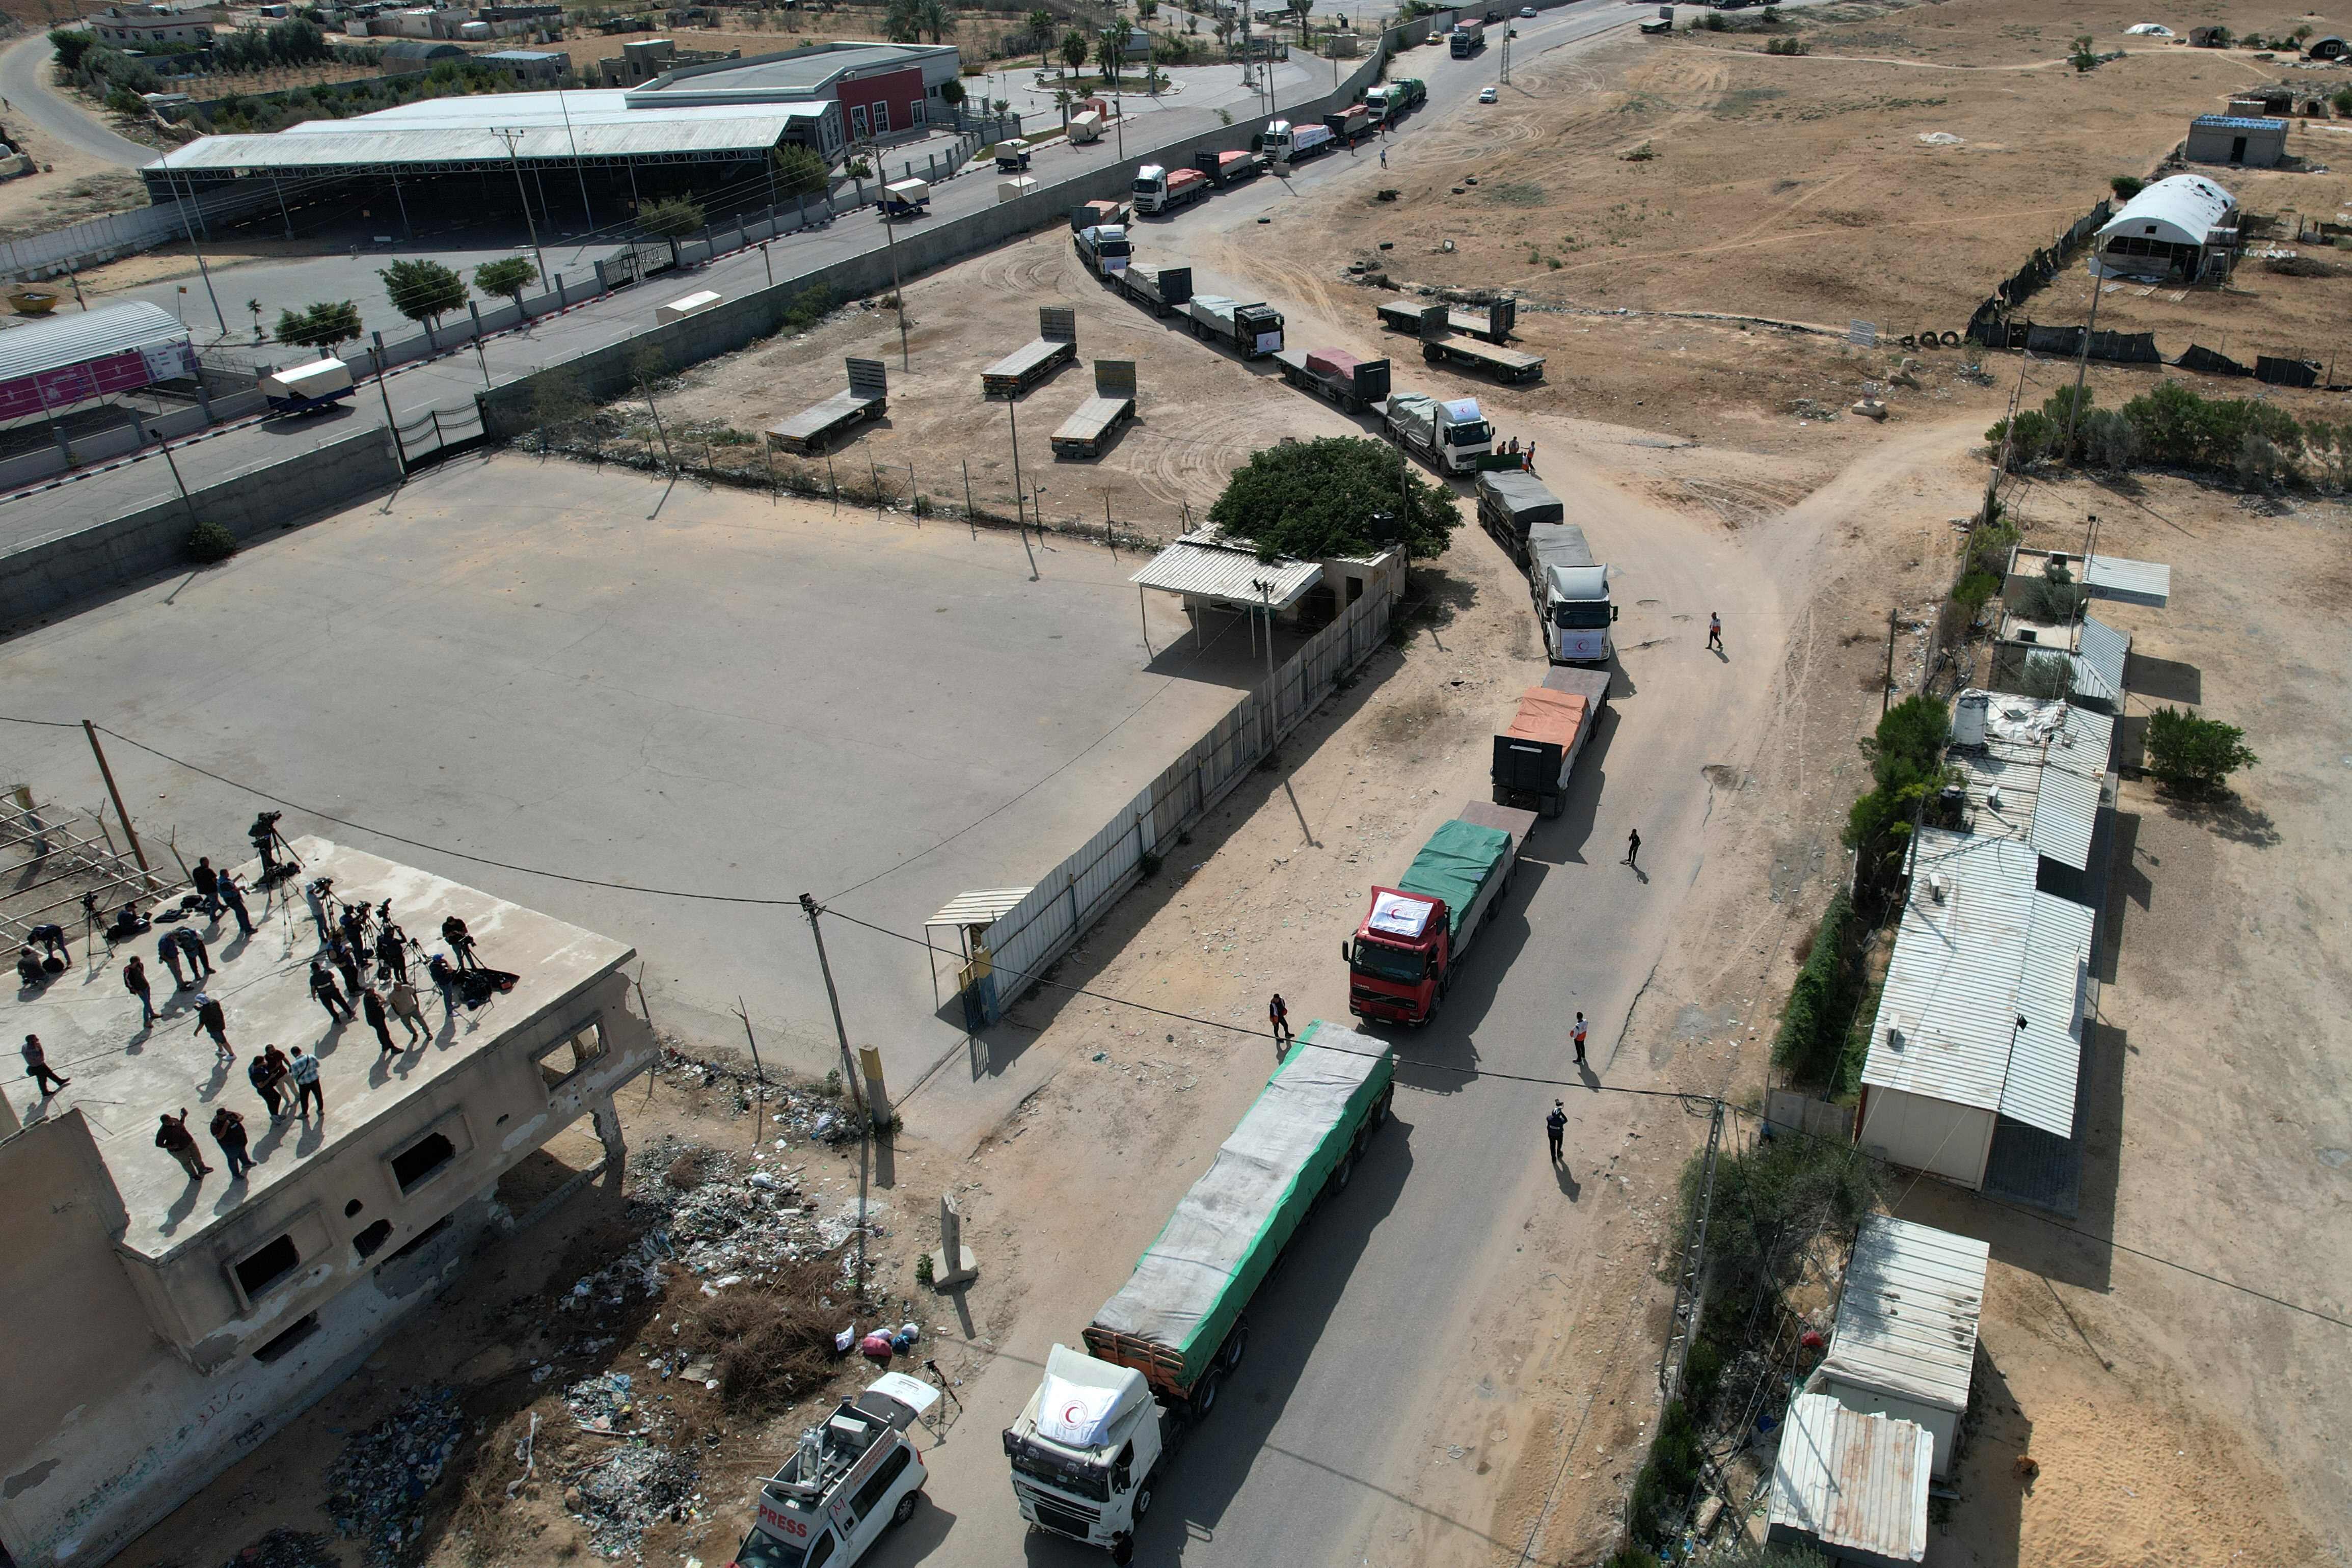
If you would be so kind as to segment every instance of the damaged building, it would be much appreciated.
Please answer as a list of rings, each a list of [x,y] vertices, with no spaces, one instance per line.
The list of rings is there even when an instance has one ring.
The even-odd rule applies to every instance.
[[[12,1346],[6,1429],[0,1431],[0,1564],[99,1563],[258,1446],[361,1363],[407,1313],[428,1303],[483,1242],[520,1219],[501,1199],[502,1179],[572,1122],[591,1117],[605,1157],[557,1189],[559,1195],[623,1163],[613,1093],[656,1061],[654,1035],[629,1005],[628,946],[415,868],[309,837],[294,844],[301,879],[247,896],[254,932],[191,914],[216,967],[200,986],[225,1008],[232,1063],[195,1029],[195,985],[177,990],[159,963],[150,977],[161,1017],[146,1028],[121,969],[135,951],[153,965],[165,923],[112,951],[93,932],[73,943],[73,963],[10,1006],[11,1042],[36,1033],[68,1086],[45,1095],[26,1077],[0,1089],[0,1186],[8,1192],[0,1313]],[[324,875],[338,900],[379,904],[422,939],[452,913],[464,920],[485,963],[516,976],[511,989],[447,1011],[409,950],[425,1009],[425,1037],[383,1053],[365,1022],[332,1020],[309,987],[320,935],[300,886]],[[324,1114],[273,1120],[247,1079],[247,1060],[271,1044],[317,1061]],[[237,1181],[205,1128],[221,1105],[244,1116],[254,1165]],[[182,1112],[212,1173],[194,1179],[157,1141],[159,1119]]]

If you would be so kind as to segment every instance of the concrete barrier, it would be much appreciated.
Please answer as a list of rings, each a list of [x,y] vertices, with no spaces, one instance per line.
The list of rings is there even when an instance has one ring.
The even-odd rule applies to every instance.
[[[289,458],[257,467],[193,491],[187,504],[176,497],[103,522],[29,543],[0,556],[0,626],[13,629],[79,602],[186,564],[191,502],[197,519],[223,526],[240,542],[333,511],[398,484],[403,474],[389,430],[379,427],[360,431]]]

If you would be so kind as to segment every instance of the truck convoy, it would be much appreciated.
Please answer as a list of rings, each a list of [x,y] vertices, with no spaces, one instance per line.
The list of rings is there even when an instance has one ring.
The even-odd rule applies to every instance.
[[[1337,142],[1352,147],[1378,133],[1379,124],[1365,104],[1360,102],[1325,117],[1323,122]]]
[[[1494,428],[1483,416],[1475,399],[1441,400],[1415,392],[1391,392],[1384,409],[1384,423],[1392,438],[1444,474],[1475,472],[1479,459],[1491,452]]]
[[[1507,729],[1495,736],[1490,782],[1496,805],[1534,810],[1546,818],[1557,818],[1564,808],[1570,777],[1605,707],[1612,676],[1605,670],[1553,669],[1541,685],[1527,689]]]
[[[1155,317],[1165,317],[1172,310],[1180,310],[1192,299],[1192,274],[1190,267],[1149,268],[1131,264],[1109,276],[1110,284],[1117,291],[1151,311]]]
[[[1290,121],[1278,119],[1269,122],[1265,131],[1253,136],[1251,148],[1277,162],[1295,163],[1306,157],[1330,151],[1338,142],[1328,124],[1295,124]]]
[[[1126,268],[1132,256],[1132,245],[1124,226],[1093,226],[1075,231],[1074,247],[1089,271],[1106,278]]]
[[[823,1426],[805,1430],[791,1458],[760,1489],[755,1524],[739,1546],[730,1568],[801,1568],[820,1563],[847,1568],[864,1555],[889,1526],[903,1523],[915,1513],[928,1474],[908,1428],[940,1398],[939,1390],[903,1373],[885,1373],[862,1393],[843,1400]]]
[[[1610,596],[1606,566],[1593,559],[1581,529],[1566,523],[1561,501],[1532,476],[1517,470],[1482,472],[1477,482],[1479,522],[1527,571],[1549,658],[1554,664],[1606,662],[1614,653],[1610,629],[1617,613]]]
[[[1367,89],[1363,101],[1375,124],[1391,123],[1405,114],[1425,104],[1427,98],[1426,83],[1420,79],[1402,78]]]
[[[1128,1281],[1084,1330],[1086,1353],[1056,1343],[1049,1353],[1039,1387],[1002,1438],[1020,1512],[1032,1525],[1105,1549],[1122,1565],[1133,1558],[1136,1529],[1148,1512],[1171,1452],[1185,1431],[1212,1412],[1225,1379],[1243,1360],[1250,1335],[1248,1304],[1319,1200],[1344,1191],[1371,1135],[1387,1121],[1393,1094],[1394,1062],[1385,1043],[1326,1022],[1308,1023],[1207,1170],[1183,1198]]]
[[[1473,56],[1485,47],[1485,23],[1466,18],[1458,22],[1448,40],[1452,58],[1465,58]]]
[[[1283,316],[1265,302],[1244,303],[1220,296],[1193,295],[1185,307],[1194,337],[1205,340],[1213,338],[1234,347],[1245,360],[1279,353],[1283,347]]]
[[[1380,403],[1389,395],[1391,364],[1387,359],[1365,360],[1337,348],[1308,351],[1281,351],[1275,355],[1285,380],[1294,385],[1323,396],[1349,413],[1359,413]]]
[[[1162,215],[1207,195],[1212,188],[1207,174],[1196,168],[1180,168],[1172,171],[1155,163],[1139,167],[1132,187],[1134,209],[1139,214]]]
[[[1265,171],[1265,161],[1260,153],[1239,152],[1204,152],[1195,153],[1194,166],[1207,175],[1213,184],[1222,188],[1254,179]]]
[[[1373,887],[1369,910],[1342,954],[1349,968],[1350,1012],[1368,1019],[1419,1026],[1433,1017],[1485,924],[1494,917],[1536,816],[1532,811],[1471,801],[1431,837],[1395,887]]]

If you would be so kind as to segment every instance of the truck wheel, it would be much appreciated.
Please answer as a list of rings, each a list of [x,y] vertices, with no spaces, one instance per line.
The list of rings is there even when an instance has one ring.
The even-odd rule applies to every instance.
[[[1204,1420],[1216,1405],[1221,1390],[1222,1376],[1217,1371],[1212,1371],[1197,1384],[1190,1401],[1195,1423]]]
[[[1149,1513],[1154,1498],[1157,1478],[1156,1471],[1147,1476],[1136,1494],[1131,1516],[1139,1523]]]
[[[1356,1162],[1356,1152],[1351,1148],[1349,1153],[1343,1157],[1334,1171],[1331,1180],[1331,1190],[1336,1193],[1344,1191],[1350,1183]]]
[[[1241,1363],[1247,1348],[1250,1328],[1246,1315],[1242,1315],[1237,1321],[1226,1342],[1221,1359],[1223,1369],[1229,1373]]]
[[[1110,1553],[1111,1563],[1124,1568],[1133,1561],[1135,1550],[1132,1535],[1121,1535],[1115,1540]]]
[[[1376,1130],[1384,1125],[1389,1118],[1393,1096],[1392,1083],[1374,1103],[1370,1112],[1370,1125]]]
[[[1443,363],[1443,356],[1438,349],[1433,345],[1424,345],[1423,355],[1425,363],[1433,364]]]

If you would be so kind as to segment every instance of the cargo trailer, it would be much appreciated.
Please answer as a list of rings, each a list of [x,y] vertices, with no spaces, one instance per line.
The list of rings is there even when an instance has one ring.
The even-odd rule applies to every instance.
[[[1349,413],[1360,413],[1381,402],[1389,394],[1391,365],[1387,359],[1366,360],[1337,348],[1305,351],[1282,350],[1274,355],[1286,382],[1329,400]]]
[[[1076,356],[1075,309],[1068,307],[1040,307],[1040,336],[1019,350],[982,370],[982,378],[985,396],[1012,396],[1026,391],[1064,363],[1074,363]]]
[[[852,357],[845,361],[849,388],[766,428],[769,448],[800,456],[822,455],[856,426],[880,418],[887,413],[886,365],[881,360]]]
[[[1095,391],[1054,433],[1049,440],[1055,458],[1089,458],[1098,457],[1120,427],[1135,415],[1137,381],[1135,361],[1095,361]]]
[[[1496,805],[1535,810],[1544,818],[1557,818],[1564,808],[1570,774],[1605,710],[1611,678],[1607,671],[1561,669],[1551,672],[1543,684],[1527,689],[1507,729],[1493,737],[1492,796]]]

